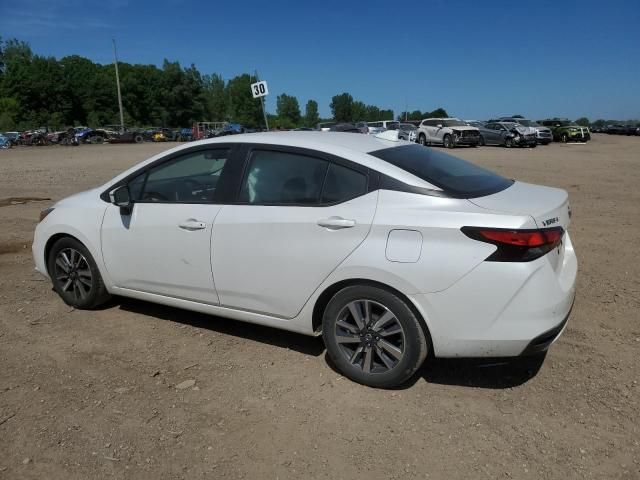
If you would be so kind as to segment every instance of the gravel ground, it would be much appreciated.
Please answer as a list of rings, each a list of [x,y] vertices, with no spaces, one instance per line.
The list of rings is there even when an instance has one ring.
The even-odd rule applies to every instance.
[[[39,210],[69,194],[103,183],[121,170],[168,147],[162,144],[16,148],[0,153],[0,479],[175,478],[358,478],[377,479],[474,478],[589,479],[640,478],[640,377],[640,269],[638,241],[640,230],[640,138],[597,135],[588,145],[552,145],[530,149],[481,148],[456,150],[455,154],[519,180],[561,187],[570,192],[573,210],[572,237],[580,261],[576,304],[566,331],[543,361],[484,362],[468,360],[430,360],[406,388],[388,391],[371,389],[349,382],[329,366],[321,340],[131,300],[116,299],[105,309],[88,312],[69,309],[33,269],[30,242]]]

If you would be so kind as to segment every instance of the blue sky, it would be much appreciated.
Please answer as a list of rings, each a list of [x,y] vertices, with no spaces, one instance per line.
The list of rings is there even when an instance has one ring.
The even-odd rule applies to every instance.
[[[441,106],[458,117],[478,119],[520,113],[535,118],[554,116],[627,119],[640,117],[640,0],[547,0],[521,1],[425,0],[412,2],[370,1],[256,1],[100,0],[23,0],[11,2],[0,1],[0,34],[4,39],[15,37],[29,42],[36,53],[59,57],[76,53],[102,63],[112,62],[111,37],[117,38],[120,60],[132,63],[161,64],[164,58],[180,61],[184,65],[194,63],[202,73],[221,73],[225,79],[256,69],[269,84],[268,110],[274,112],[276,95],[284,92],[298,97],[302,109],[308,99],[318,100],[321,115],[329,116],[331,96],[346,91],[364,102],[396,110],[431,110]]]

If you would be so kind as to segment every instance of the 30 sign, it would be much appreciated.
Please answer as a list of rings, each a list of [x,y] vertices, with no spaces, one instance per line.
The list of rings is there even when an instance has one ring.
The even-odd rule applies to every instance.
[[[262,97],[268,95],[268,91],[267,82],[265,81],[260,81],[255,83],[251,84],[251,89],[253,97],[253,98],[257,98]]]

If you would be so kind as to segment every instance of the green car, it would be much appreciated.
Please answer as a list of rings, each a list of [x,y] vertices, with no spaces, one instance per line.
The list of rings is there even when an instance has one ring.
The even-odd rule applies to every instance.
[[[538,121],[538,123],[551,129],[554,141],[560,141],[564,143],[571,142],[585,142],[591,140],[589,127],[581,127],[574,122],[566,119],[559,119],[550,119]]]

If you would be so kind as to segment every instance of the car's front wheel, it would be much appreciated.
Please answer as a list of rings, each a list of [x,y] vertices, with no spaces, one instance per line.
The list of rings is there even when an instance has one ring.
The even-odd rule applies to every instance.
[[[57,241],[50,250],[48,261],[48,270],[53,282],[54,289],[67,304],[79,309],[91,309],[99,306],[107,301],[111,297],[107,291],[96,263],[86,247],[78,241],[70,237],[64,237]]]
[[[344,288],[331,299],[325,310],[323,317],[323,337],[330,358],[337,368],[347,377],[359,383],[378,388],[391,388],[400,385],[409,379],[423,363],[427,355],[428,345],[424,332],[417,317],[409,306],[400,298],[390,291],[378,287],[366,285],[358,285]]]
[[[419,136],[418,143],[423,146],[426,146],[427,144],[426,137],[424,134],[420,134]]]
[[[561,139],[562,143],[567,143],[568,141],[568,137],[566,133],[564,133],[561,135]]]

